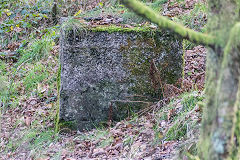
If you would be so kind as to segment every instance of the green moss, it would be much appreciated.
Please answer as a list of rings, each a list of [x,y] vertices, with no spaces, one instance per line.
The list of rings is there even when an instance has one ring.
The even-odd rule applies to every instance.
[[[132,91],[137,94],[142,95],[142,94],[149,95],[155,97],[160,94],[151,86],[151,83],[148,84],[150,85],[146,85],[146,76],[149,74],[150,62],[152,58],[152,55],[147,57],[143,54],[142,54],[141,50],[142,50],[140,46],[143,41],[153,47],[153,51],[155,49],[154,46],[154,38],[148,33],[144,33],[144,32],[139,34],[139,40],[137,40],[137,44],[138,48],[134,49],[130,49],[132,45],[132,43],[130,39],[128,41],[128,45],[124,46],[121,47],[121,51],[123,52],[123,56],[126,62],[124,67],[131,72],[131,76],[136,77],[140,77],[135,80],[135,85],[128,90]],[[157,56],[156,54],[155,57]]]
[[[71,132],[71,130],[75,130],[77,128],[76,125],[77,127],[77,122],[75,121],[65,121],[61,120],[61,122],[60,120],[58,124],[59,128],[58,128],[60,133],[60,131],[63,132]]]
[[[151,72],[151,61],[154,59],[158,59],[165,50],[166,54],[171,52],[171,48],[169,47],[168,42],[177,37],[174,36],[168,36],[171,38],[162,41],[159,37],[161,36],[161,31],[155,31],[153,32],[139,32],[138,34],[137,43],[133,45],[140,46],[136,48],[131,48],[132,44],[132,40],[128,39],[128,44],[121,47],[121,52],[123,52],[123,56],[126,62],[124,66],[126,69],[130,71],[132,76],[139,77],[135,80],[135,84],[130,90],[138,94],[142,95],[142,94],[150,96],[154,99],[158,99],[161,95],[162,89],[162,84],[166,83],[171,84],[175,83],[178,77],[172,72],[166,69],[170,62],[171,57],[164,57],[166,58],[164,63],[158,63],[156,60],[156,66],[159,71],[157,74],[155,71]],[[149,48],[145,51],[142,47],[143,43],[147,44]],[[142,52],[149,52],[154,53],[147,56]],[[155,81],[151,78],[155,78],[157,84],[152,84],[151,80]],[[161,77],[161,80],[164,80],[161,85],[157,77]],[[146,81],[147,79],[149,82],[146,86]],[[170,56],[172,55],[167,55]]]
[[[63,23],[61,28],[66,32],[72,31],[76,33],[76,32],[80,32],[82,31],[87,32],[85,31],[102,32],[106,32],[110,33],[117,32],[153,32],[157,30],[152,28],[148,25],[147,25],[139,27],[130,27],[132,28],[111,24],[113,25],[99,25],[94,27],[88,26],[87,25],[82,22],[84,21],[77,19],[71,18],[69,19]]]
[[[60,110],[60,102],[59,104],[60,98],[60,90],[61,76],[61,66],[59,63],[59,66],[57,74],[57,108],[55,118],[55,131],[56,133],[59,132],[59,124],[60,116],[59,118],[60,114],[59,116]]]
[[[237,23],[233,26],[235,27],[232,27],[230,34],[230,36],[227,44],[224,50],[224,56],[223,60],[222,67],[225,67],[227,65],[228,61],[228,56],[231,52],[231,51],[233,48],[238,46],[240,42],[240,22]]]
[[[105,32],[105,31],[109,33],[118,32],[154,32],[154,29],[153,29],[148,26],[135,27],[129,28],[115,25],[111,25],[107,26],[105,25],[101,25],[103,26],[98,26],[94,28],[88,28],[88,30],[96,32]]]
[[[61,76],[61,64],[59,64],[59,66],[57,74],[57,85],[58,95],[60,90]]]
[[[55,133],[57,133],[61,130],[70,129],[75,129],[76,127],[76,122],[74,121],[60,121],[60,92],[61,76],[61,64],[59,64],[59,67],[57,73],[57,95],[58,93],[57,100],[57,108],[55,118],[54,120],[55,124],[55,130],[54,128]]]
[[[96,27],[91,27],[79,24],[81,20],[75,20],[71,19],[62,26],[68,31],[73,30],[70,34],[74,34],[74,30],[78,31],[83,30],[83,32],[104,32],[113,33],[118,32],[127,33],[136,33],[138,37],[136,46],[137,45],[139,49],[131,49],[132,43],[130,39],[128,41],[128,45],[121,47],[121,51],[125,52],[123,56],[125,57],[127,63],[125,67],[129,69],[133,76],[144,76],[149,74],[150,63],[152,59],[156,58],[160,56],[159,54],[164,50],[167,52],[170,52],[171,48],[166,46],[168,46],[168,42],[177,37],[171,37],[167,40],[160,40],[159,37],[162,32],[158,29],[153,29],[148,25],[137,27],[128,28],[126,27],[115,25],[100,25]],[[154,97],[160,98],[159,97],[161,90],[158,86],[157,90],[152,87],[150,83],[147,87],[144,79],[139,78],[138,81],[138,85],[132,88],[132,90],[139,94],[142,93],[154,95]],[[166,72],[166,69],[163,67],[158,67],[162,75],[164,80],[167,76],[167,83],[174,83],[177,77],[171,72]],[[142,52],[141,46],[143,42],[149,46],[151,52],[155,53],[157,55],[153,55],[146,57]],[[169,64],[163,64],[166,66]],[[149,91],[149,88],[153,89]]]
[[[231,154],[231,158],[234,160],[236,160],[240,159],[240,146],[235,144],[237,143],[235,142],[239,143],[240,141],[240,87],[239,89],[240,85],[240,81],[238,87],[237,99],[234,106],[234,110],[235,114],[233,122],[233,126],[232,130],[231,141],[232,148],[231,149],[232,153]]]
[[[184,70],[185,64],[185,56],[187,48],[186,47],[186,41],[188,40],[183,40],[182,44],[183,48],[183,53],[182,58],[183,62],[182,67],[182,79],[184,79],[185,74]],[[183,85],[182,83],[181,86]]]

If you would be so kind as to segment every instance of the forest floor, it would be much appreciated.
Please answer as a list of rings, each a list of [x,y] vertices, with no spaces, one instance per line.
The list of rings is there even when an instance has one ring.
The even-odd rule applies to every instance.
[[[67,160],[82,159],[189,159],[193,159],[196,154],[202,111],[201,104],[204,99],[203,89],[204,89],[206,50],[204,47],[193,44],[184,40],[185,55],[184,76],[180,81],[182,85],[181,88],[166,84],[171,92],[167,97],[144,110],[120,122],[114,123],[110,127],[104,128],[98,128],[90,131],[82,132],[78,132],[63,127],[58,131],[55,130],[56,120],[56,113],[58,105],[57,100],[57,84],[56,80],[59,63],[59,44],[51,39],[59,34],[58,27],[54,27],[49,30],[43,32],[49,34],[45,37],[41,32],[33,37],[40,40],[29,43],[28,48],[20,51],[20,57],[11,56],[11,53],[15,53],[16,48],[21,48],[20,44],[16,42],[9,43],[5,49],[0,49],[0,61],[0,79],[2,83],[0,89],[2,98],[0,100],[1,113],[0,120],[0,159],[6,160],[11,159],[23,160],[30,159],[44,160],[53,159],[63,159]],[[164,1],[161,10],[162,14],[193,29],[201,30],[206,22],[206,16],[200,12],[201,6],[193,0],[187,0],[182,3],[178,3],[172,0]],[[36,55],[31,57],[27,53],[33,53],[40,48],[43,56],[36,58]],[[18,26],[16,32],[20,31]],[[7,98],[9,103],[5,104]],[[2,23],[5,19],[0,19]],[[104,19],[101,23],[105,23]],[[46,49],[43,53],[42,49]],[[31,58],[32,61],[27,61]],[[15,64],[20,64],[15,67]]]

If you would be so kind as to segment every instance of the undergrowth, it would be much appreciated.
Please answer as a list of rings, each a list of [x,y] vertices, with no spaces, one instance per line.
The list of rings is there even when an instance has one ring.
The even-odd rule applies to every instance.
[[[175,116],[174,117],[172,121],[174,122],[167,132],[166,135],[167,140],[181,140],[185,138],[187,138],[188,134],[187,135],[188,131],[194,130],[191,128],[196,126],[196,121],[191,120],[193,119],[188,119],[189,113],[191,113],[196,106],[198,102],[202,101],[203,99],[203,97],[196,94],[196,92],[192,92],[194,93],[186,93],[180,96],[182,96],[181,104],[182,106],[178,112],[179,113]],[[198,120],[197,118],[196,120]],[[170,105],[171,107],[171,104]]]
[[[56,94],[57,82],[58,58],[56,50],[53,49],[58,40],[59,34],[59,26],[47,28],[40,31],[41,35],[38,40],[30,37],[26,46],[18,48],[19,57],[17,63],[12,63],[10,59],[9,61],[0,60],[0,66],[1,70],[0,75],[0,79],[2,83],[0,86],[0,95],[1,121],[3,116],[9,115],[9,111],[12,111],[12,118],[15,118],[13,123],[7,127],[12,128],[12,132],[19,134],[9,139],[8,143],[0,147],[0,152],[6,154],[15,155],[12,153],[20,153],[23,151],[31,151],[28,158],[39,158],[49,146],[52,143],[57,139],[58,130],[54,131],[54,119],[56,112],[57,105],[56,102],[57,96]],[[0,129],[4,130],[6,126],[1,124]],[[29,123],[32,124],[26,128],[22,127]],[[21,111],[19,115],[15,110]],[[41,108],[43,104],[45,105],[44,109]],[[27,119],[31,119],[30,122],[27,122]]]

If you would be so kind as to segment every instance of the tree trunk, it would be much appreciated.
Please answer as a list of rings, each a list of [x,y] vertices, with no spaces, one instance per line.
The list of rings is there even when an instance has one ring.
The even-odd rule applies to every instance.
[[[238,110],[239,109],[239,89],[240,63],[240,46],[239,35],[240,25],[238,24],[234,25],[239,17],[238,0],[209,0],[209,10],[210,8],[209,17],[210,17],[208,27],[209,32],[219,40],[220,46],[209,49],[207,59],[207,68],[206,95],[206,106],[204,110],[200,141],[199,144],[199,155],[201,159],[211,160],[220,159],[240,159],[239,154],[239,128],[239,123],[240,115]]]

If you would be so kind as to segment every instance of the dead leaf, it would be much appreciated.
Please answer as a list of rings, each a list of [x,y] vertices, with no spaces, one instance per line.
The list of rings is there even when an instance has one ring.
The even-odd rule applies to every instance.
[[[148,121],[143,125],[148,128],[153,128],[153,125],[149,122],[151,121]]]
[[[28,116],[24,116],[24,120],[25,124],[29,127],[31,124],[32,118]]]
[[[94,149],[92,157],[96,157],[101,155],[106,154],[106,153],[103,148],[98,148]]]
[[[44,158],[38,158],[35,160],[50,160],[50,157],[46,157]]]
[[[125,127],[130,128],[132,127],[132,124],[128,123],[130,124],[126,124],[128,125]]]
[[[125,24],[124,27],[129,28],[134,28],[134,27],[128,24]]]
[[[170,109],[168,112],[168,121],[176,114],[176,110],[174,109]]]

